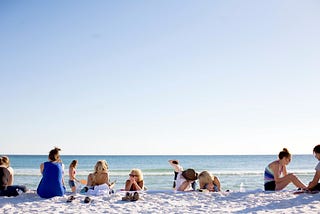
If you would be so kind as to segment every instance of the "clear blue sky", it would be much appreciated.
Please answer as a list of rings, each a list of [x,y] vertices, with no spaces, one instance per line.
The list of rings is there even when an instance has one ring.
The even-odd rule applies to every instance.
[[[285,146],[293,153],[311,153],[314,146],[320,143],[320,24],[319,1],[274,0],[270,1],[243,0],[197,1],[180,0],[150,1],[25,1],[5,0],[0,3],[0,154],[46,154],[55,146],[59,146],[64,154],[276,154]]]

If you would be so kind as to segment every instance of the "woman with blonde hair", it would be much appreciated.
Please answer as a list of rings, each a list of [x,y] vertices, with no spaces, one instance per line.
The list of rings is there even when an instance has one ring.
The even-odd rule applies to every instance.
[[[94,170],[94,172],[89,174],[87,178],[87,186],[82,189],[81,192],[87,192],[87,194],[92,195],[107,195],[113,192],[112,189],[114,185],[114,183],[110,183],[108,169],[108,165],[106,161],[104,160],[98,160],[95,165]],[[85,203],[89,203],[91,201],[90,197],[86,196],[84,201]]]
[[[109,179],[108,166],[107,162],[104,160],[100,160],[95,164],[94,171],[94,172],[89,174],[87,180],[87,186],[90,187],[91,187],[99,185],[106,184],[110,187],[111,185]]]
[[[125,197],[122,198],[122,200],[127,201],[136,201],[139,199],[139,195],[137,191],[140,191],[145,189],[142,171],[139,169],[132,169],[129,175],[129,179],[126,180],[125,187],[125,191],[135,191],[133,194],[129,192],[127,192]]]
[[[221,187],[219,179],[215,176],[210,173],[211,172],[206,171],[202,171],[198,176],[200,189],[205,189],[209,191],[216,192],[221,191]]]
[[[132,169],[129,175],[129,179],[126,181],[125,186],[125,191],[135,191],[144,190],[144,184],[142,171],[139,169]]]

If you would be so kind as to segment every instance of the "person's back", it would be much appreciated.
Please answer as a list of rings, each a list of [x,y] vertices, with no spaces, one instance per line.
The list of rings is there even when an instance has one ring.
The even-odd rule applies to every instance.
[[[0,190],[4,190],[8,185],[10,175],[10,171],[5,167],[4,166],[0,166]]]
[[[60,196],[64,195],[65,191],[65,188],[62,182],[62,167],[61,163],[57,162],[45,162],[44,165],[43,172],[43,176],[41,180],[37,189],[37,192],[40,197],[45,198],[50,198],[56,196]]]
[[[9,170],[8,170],[6,166],[1,165],[0,168],[0,196],[15,196],[19,195],[20,192],[26,192],[27,190],[27,188],[25,186],[21,185],[11,185],[10,182],[10,178],[11,174]]]
[[[95,173],[90,173],[88,177],[90,181],[89,182],[90,186],[94,186],[104,184],[109,184],[109,177],[107,172],[97,172]]]

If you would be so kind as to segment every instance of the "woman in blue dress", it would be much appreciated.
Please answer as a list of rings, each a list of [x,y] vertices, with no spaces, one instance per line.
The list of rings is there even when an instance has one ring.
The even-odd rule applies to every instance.
[[[40,197],[45,198],[51,198],[57,196],[62,196],[65,194],[66,190],[64,183],[63,176],[63,166],[61,161],[59,151],[62,149],[56,148],[55,148],[49,152],[48,161],[41,164],[40,166],[40,170],[42,174],[42,178],[39,184],[37,189],[37,193]]]

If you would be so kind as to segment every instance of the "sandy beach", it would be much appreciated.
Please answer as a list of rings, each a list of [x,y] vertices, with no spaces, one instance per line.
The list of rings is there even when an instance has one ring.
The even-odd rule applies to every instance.
[[[230,192],[212,193],[190,192],[158,191],[148,191],[140,193],[140,199],[135,202],[127,202],[121,200],[125,193],[121,191],[116,191],[113,195],[99,196],[91,196],[92,200],[90,203],[84,203],[85,195],[77,194],[74,201],[67,203],[68,194],[62,197],[56,197],[49,199],[42,199],[32,190],[24,194],[14,197],[0,197],[0,213],[210,213],[214,212],[219,213],[310,213],[320,213],[320,194],[293,194],[293,191],[265,192],[261,190],[257,190],[244,192]]]

